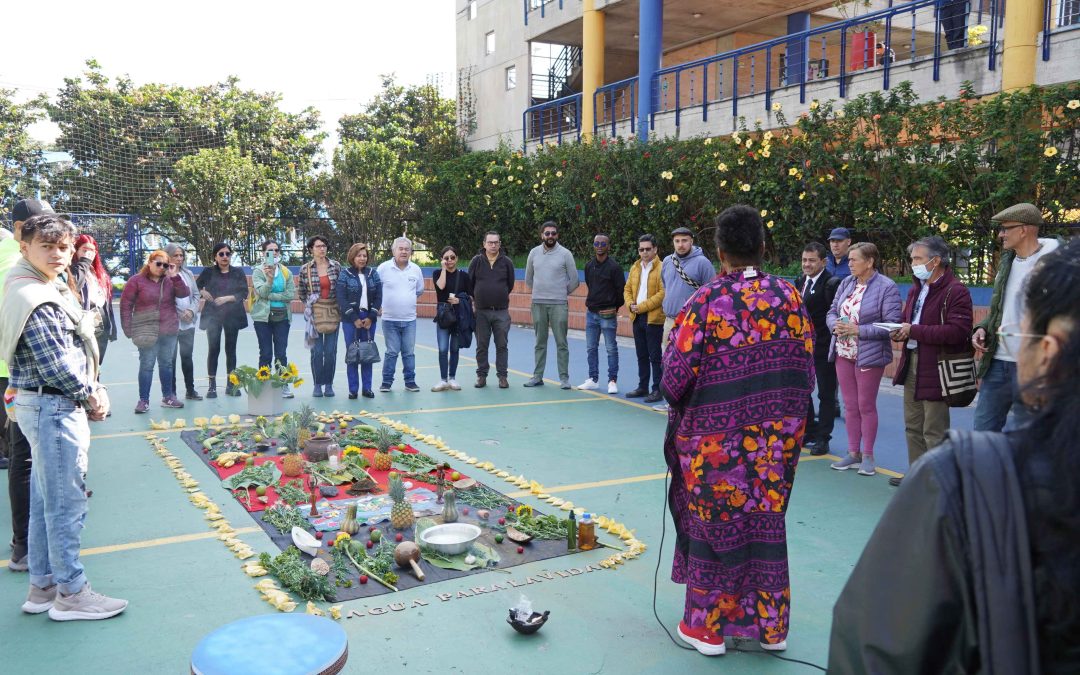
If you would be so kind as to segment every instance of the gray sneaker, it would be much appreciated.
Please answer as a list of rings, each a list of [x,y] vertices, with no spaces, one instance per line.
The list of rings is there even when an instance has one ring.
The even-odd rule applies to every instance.
[[[86,583],[78,593],[70,595],[57,594],[55,601],[49,611],[50,618],[56,621],[85,620],[97,620],[110,618],[124,611],[128,605],[127,600],[114,599],[92,591],[90,584]]]
[[[31,614],[39,614],[51,610],[57,597],[57,588],[55,584],[43,589],[35,586],[31,583],[27,598],[22,607],[23,612]]]
[[[540,378],[532,377],[522,385],[525,387],[535,387],[544,385],[544,381]]]
[[[849,454],[839,461],[831,464],[830,467],[835,470],[845,471],[851,468],[858,468],[862,461],[861,456]]]
[[[869,456],[864,458],[858,471],[858,475],[869,476],[873,476],[876,472],[874,458]]]
[[[26,553],[20,557],[13,555],[8,564],[9,571],[16,572],[24,572],[28,571],[29,564],[28,561],[28,555]]]
[[[562,379],[560,382],[560,388],[563,390],[569,390],[572,388],[570,383],[568,379]]]

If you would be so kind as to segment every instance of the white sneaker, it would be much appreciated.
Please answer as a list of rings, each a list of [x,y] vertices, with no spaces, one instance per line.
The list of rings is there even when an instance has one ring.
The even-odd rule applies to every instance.
[[[284,385],[282,388],[282,397],[286,399],[291,399],[295,397],[294,393],[290,389],[289,385]]]
[[[29,614],[39,614],[50,610],[54,605],[57,595],[57,588],[55,584],[43,589],[37,587],[31,584],[29,588],[29,592],[26,600],[22,606],[22,611]]]
[[[456,391],[460,391],[461,389],[460,385],[456,381],[455,379],[451,378],[447,383],[450,390]]]
[[[608,382],[607,389],[607,393],[612,395],[618,393],[618,389],[616,381],[613,380]]]
[[[669,411],[669,404],[665,402],[652,406],[652,410],[659,412],[665,413]]]
[[[582,390],[596,390],[599,386],[597,381],[591,378],[589,378],[584,382],[577,387],[577,389]]]
[[[431,392],[442,392],[447,390],[450,388],[448,383],[445,381],[439,381],[436,385],[431,388]]]
[[[129,603],[125,600],[110,598],[92,590],[88,582],[78,593],[66,596],[59,592],[49,613],[49,617],[56,621],[87,620],[97,620],[110,618],[124,611]]]
[[[762,649],[766,651],[786,651],[786,639],[778,643],[772,644],[761,642],[758,643]]]

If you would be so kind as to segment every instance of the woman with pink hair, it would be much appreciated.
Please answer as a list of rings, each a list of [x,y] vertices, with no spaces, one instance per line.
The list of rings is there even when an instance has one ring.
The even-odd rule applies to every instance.
[[[99,363],[103,362],[108,343],[117,339],[117,330],[112,305],[112,285],[111,278],[98,253],[98,245],[94,238],[87,234],[80,234],[75,241],[76,252],[71,264],[70,271],[84,310],[97,312],[95,333],[99,349]]]

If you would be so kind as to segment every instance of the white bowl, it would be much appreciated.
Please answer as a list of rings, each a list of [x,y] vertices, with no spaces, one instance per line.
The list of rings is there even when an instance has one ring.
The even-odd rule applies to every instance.
[[[420,537],[420,543],[446,555],[457,555],[468,550],[481,534],[481,529],[475,525],[464,523],[449,523],[431,527],[421,533]]]

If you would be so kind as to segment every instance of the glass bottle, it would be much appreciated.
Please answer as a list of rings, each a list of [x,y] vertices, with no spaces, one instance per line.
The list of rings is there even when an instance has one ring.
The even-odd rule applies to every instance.
[[[593,550],[596,546],[595,524],[590,513],[584,513],[582,519],[578,525],[578,530],[577,545],[580,550]]]
[[[567,542],[568,550],[573,550],[577,548],[577,527],[576,518],[574,513],[571,509],[567,525]]]

